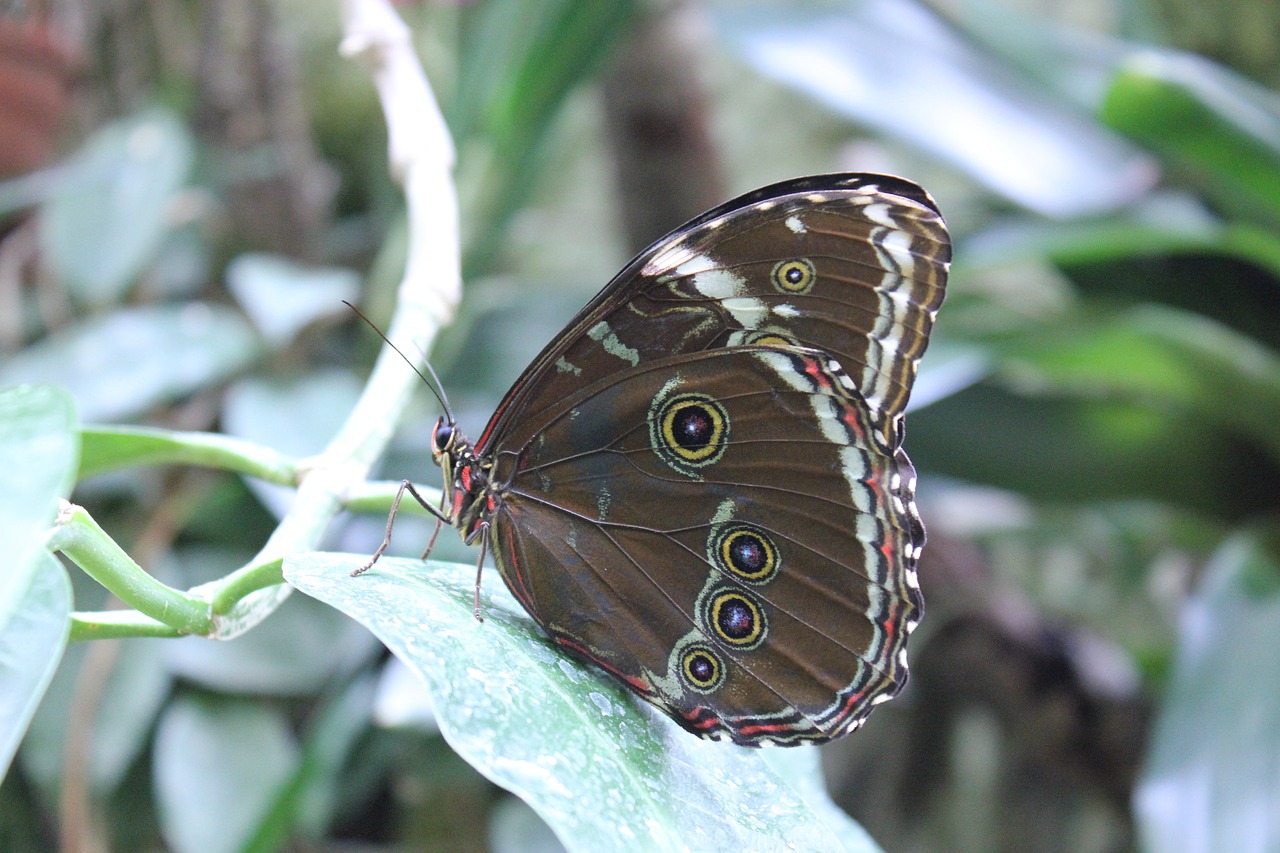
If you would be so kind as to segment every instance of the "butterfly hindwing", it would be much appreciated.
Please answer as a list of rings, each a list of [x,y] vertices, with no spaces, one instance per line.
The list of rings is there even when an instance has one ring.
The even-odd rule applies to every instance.
[[[507,484],[490,522],[490,540],[499,569],[521,602],[558,643],[605,668],[693,731],[748,743],[826,740],[858,725],[877,697],[894,695],[907,677],[902,647],[922,608],[914,566],[924,536],[913,506],[914,471],[900,450],[881,445],[855,382],[831,355],[807,348],[744,346],[669,357],[624,370],[544,409],[540,418],[514,425],[493,459],[494,479]]]

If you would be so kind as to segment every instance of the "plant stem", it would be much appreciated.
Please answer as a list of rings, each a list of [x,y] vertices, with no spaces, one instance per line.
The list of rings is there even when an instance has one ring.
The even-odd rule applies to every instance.
[[[96,522],[82,507],[62,500],[58,516],[47,543],[50,548],[64,554],[88,574],[138,612],[182,634],[207,634],[213,629],[213,615],[209,602],[167,586],[145,572]]]

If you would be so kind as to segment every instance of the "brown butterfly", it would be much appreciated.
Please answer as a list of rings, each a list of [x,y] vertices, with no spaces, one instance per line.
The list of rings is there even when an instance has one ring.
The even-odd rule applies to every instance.
[[[406,480],[403,486],[427,509],[491,551],[502,579],[532,617],[563,649],[600,667],[695,734],[750,745],[824,742],[860,727],[874,705],[895,695],[907,680],[905,644],[924,607],[915,570],[925,536],[914,502],[916,472],[902,449],[904,409],[944,291],[950,257],[949,235],[935,203],[920,187],[902,179],[872,174],[837,174],[796,179],[762,188],[709,211],[657,241],[628,264],[537,357],[511,388],[475,444],[465,439],[448,410],[433,429],[433,458],[443,469],[447,507],[431,507]]]

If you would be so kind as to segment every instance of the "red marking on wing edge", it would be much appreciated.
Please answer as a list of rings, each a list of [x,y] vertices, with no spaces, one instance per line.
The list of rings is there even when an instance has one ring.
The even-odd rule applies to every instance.
[[[653,695],[653,688],[647,681],[625,673],[594,655],[587,647],[567,637],[560,635],[553,635],[553,641],[575,652],[624,682],[634,690],[646,696]]]

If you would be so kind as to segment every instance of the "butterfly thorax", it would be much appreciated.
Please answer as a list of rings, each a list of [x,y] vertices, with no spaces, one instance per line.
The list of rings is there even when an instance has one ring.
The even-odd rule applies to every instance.
[[[448,419],[441,416],[433,432],[432,446],[433,460],[442,468],[444,484],[451,522],[460,532],[464,541],[469,545],[482,534],[489,518],[499,505],[500,497],[490,476],[491,463],[476,454],[472,445],[462,432]]]

